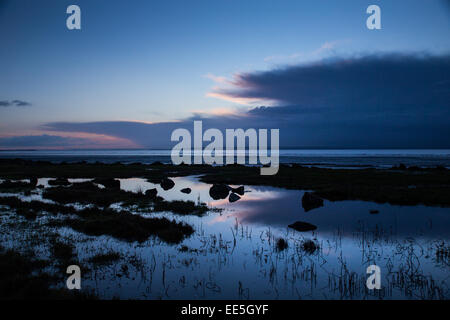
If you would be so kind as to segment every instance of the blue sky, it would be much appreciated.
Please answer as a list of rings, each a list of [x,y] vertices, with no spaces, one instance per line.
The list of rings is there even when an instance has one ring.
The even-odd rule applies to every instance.
[[[237,85],[234,81],[242,74],[267,72],[328,59],[337,59],[387,53],[445,55],[450,52],[450,7],[447,0],[350,1],[250,1],[246,0],[208,1],[46,1],[2,0],[0,6],[0,37],[2,45],[0,52],[0,101],[8,106],[0,107],[0,147],[45,147],[50,136],[58,136],[57,147],[153,147],[128,135],[124,136],[116,130],[85,130],[83,126],[69,130],[53,123],[78,124],[127,121],[148,123],[179,121],[185,121],[195,114],[219,116],[230,113],[244,113],[261,105],[284,106],[280,100],[250,99],[246,96],[217,94]],[[82,30],[67,30],[65,9],[71,4],[79,4],[82,14]],[[366,26],[366,8],[371,4],[379,4],[382,15],[382,30],[368,30]],[[28,102],[30,106],[18,106],[10,102],[16,100]],[[325,140],[316,144],[326,146]]]

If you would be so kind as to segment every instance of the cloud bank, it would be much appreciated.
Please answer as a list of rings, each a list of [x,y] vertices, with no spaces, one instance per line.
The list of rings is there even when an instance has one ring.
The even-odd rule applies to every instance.
[[[198,115],[176,122],[147,123],[116,121],[81,123],[62,122],[45,124],[41,129],[48,131],[92,133],[127,139],[144,148],[170,148],[176,143],[170,141],[171,132],[178,127],[192,130],[194,120],[203,120],[204,129],[215,128],[223,130],[227,128],[280,128],[280,147],[285,148],[305,147],[311,148],[450,148],[450,55],[433,56],[424,54],[375,54],[349,58],[338,58],[259,72],[241,73],[223,85],[215,88],[212,95],[233,101],[243,101],[254,100],[275,102],[275,106],[263,106],[233,114],[214,115],[208,116]]]

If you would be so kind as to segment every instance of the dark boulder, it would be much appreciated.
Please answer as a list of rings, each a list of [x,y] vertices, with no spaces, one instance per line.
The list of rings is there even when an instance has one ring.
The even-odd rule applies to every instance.
[[[237,194],[233,193],[231,193],[229,197],[229,202],[233,203],[234,202],[238,201],[240,198]]]
[[[103,185],[105,188],[116,189],[120,189],[120,181],[113,178],[98,178],[93,181],[94,183]]]
[[[157,195],[157,189],[155,188],[150,189],[145,191],[145,196],[150,198],[151,199],[155,199]]]
[[[35,177],[31,177],[30,180],[30,186],[34,188],[36,187],[38,183],[38,179]]]
[[[160,184],[163,189],[167,191],[168,190],[172,189],[175,185],[174,181],[168,178],[164,178],[161,182]]]
[[[379,210],[370,210],[370,214],[378,214],[379,212]]]
[[[215,184],[210,188],[209,193],[209,195],[215,200],[226,199],[230,191],[230,187],[224,184]]]
[[[313,209],[318,208],[323,206],[323,199],[314,194],[309,192],[305,192],[302,198],[302,208],[303,206],[305,212],[309,211]]]
[[[288,227],[301,232],[312,231],[317,229],[317,226],[314,225],[306,222],[298,221],[294,223],[289,225],[288,226]]]
[[[244,191],[244,186],[242,186],[235,188],[231,188],[231,192],[241,195],[241,196],[244,195],[245,189]]]
[[[184,188],[180,190],[182,193],[189,194],[191,193],[191,189],[189,188]]]

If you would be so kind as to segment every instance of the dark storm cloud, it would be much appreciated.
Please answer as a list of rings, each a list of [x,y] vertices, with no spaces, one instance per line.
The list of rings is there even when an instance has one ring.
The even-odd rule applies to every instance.
[[[263,72],[248,73],[238,75],[234,82],[234,89],[219,89],[214,93],[235,98],[249,98],[273,100],[283,104],[298,105],[303,111],[319,109],[331,110],[341,108],[364,113],[381,110],[407,110],[434,107],[441,108],[448,105],[450,97],[450,56],[404,55],[393,54],[389,55],[373,55],[356,58],[327,60],[322,62],[279,69]]]
[[[31,103],[25,101],[19,100],[11,100],[13,101],[6,100],[2,100],[4,101],[0,101],[0,107],[11,107],[16,106],[20,107],[27,106],[31,106]]]
[[[44,130],[97,133],[128,139],[144,147],[157,148],[167,148],[175,145],[170,140],[171,132],[178,127],[191,130],[195,119],[203,120],[204,129],[215,128],[223,130],[227,128],[280,128],[280,147],[375,148],[450,148],[450,56],[406,55],[393,54],[388,55],[372,55],[349,59],[334,59],[306,65],[295,66],[263,72],[242,74],[237,77],[232,88],[217,89],[216,93],[236,98],[254,98],[279,102],[279,106],[259,107],[234,115],[203,117],[199,115],[181,121],[151,124],[132,122],[52,123],[45,125]]]

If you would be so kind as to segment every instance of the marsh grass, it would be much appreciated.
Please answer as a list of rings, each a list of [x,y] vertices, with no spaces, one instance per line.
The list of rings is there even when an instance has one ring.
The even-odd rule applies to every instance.
[[[64,219],[56,224],[60,226],[67,226],[79,232],[92,236],[108,235],[118,239],[131,242],[134,241],[142,242],[146,240],[151,236],[156,236],[167,243],[174,244],[179,243],[195,231],[190,225],[165,218],[145,218],[125,211],[117,212],[106,210],[96,210],[93,212],[90,210],[82,210],[83,213],[87,211],[91,214],[83,215],[83,219],[71,218]]]
[[[281,252],[282,251],[287,249],[288,247],[288,243],[285,239],[281,238],[279,238],[276,243],[276,249]]]
[[[55,281],[55,277],[41,271],[44,266],[48,265],[48,262],[40,260],[31,255],[24,255],[12,250],[2,251],[0,253],[0,300],[35,299],[48,300],[96,299],[95,295],[91,293],[72,291],[66,289],[54,288]]]
[[[79,218],[72,218],[68,217],[64,219],[54,220],[48,222],[47,226],[67,226],[77,231],[93,236],[108,235],[126,241],[144,241],[151,236],[156,236],[168,243],[178,243],[193,233],[194,229],[188,224],[165,218],[146,218],[123,210],[119,212],[111,209],[103,209],[92,207],[78,210],[73,207],[47,203],[36,201],[27,202],[14,197],[0,197],[0,204],[8,206],[13,209],[24,210],[33,210],[33,212],[47,212],[52,214],[75,215]]]
[[[220,233],[208,234],[201,226],[196,229],[182,221],[192,221],[185,212],[194,212],[199,208],[183,203],[165,203],[163,199],[149,200],[141,193],[130,193],[112,188],[102,189],[91,183],[49,188],[43,193],[51,196],[58,203],[28,202],[12,197],[0,197],[0,205],[12,208],[0,217],[2,246],[9,247],[13,243],[19,247],[50,255],[51,262],[38,259],[21,252],[28,262],[19,262],[17,256],[2,256],[0,260],[14,262],[5,265],[4,270],[12,270],[12,265],[19,265],[18,270],[31,270],[31,276],[23,278],[22,271],[11,283],[3,274],[0,281],[2,290],[15,286],[12,297],[40,295],[44,297],[55,294],[47,291],[56,278],[61,283],[63,261],[76,261],[93,264],[96,271],[85,275],[84,281],[102,298],[107,294],[103,283],[118,285],[135,285],[138,297],[163,298],[177,298],[181,295],[202,298],[221,298],[232,292],[231,298],[249,299],[257,297],[282,298],[324,298],[357,299],[376,298],[448,299],[449,291],[446,281],[432,276],[423,264],[429,260],[445,270],[448,266],[448,243],[442,241],[425,246],[421,243],[397,238],[390,231],[379,228],[372,230],[362,226],[350,235],[337,228],[333,235],[325,240],[317,240],[312,232],[311,240],[292,230],[283,231],[282,239],[290,245],[283,250],[277,250],[280,234],[271,229],[256,232],[236,220],[234,225]],[[356,182],[355,187],[344,186],[343,192],[336,189],[340,177],[345,177],[343,172],[324,177],[326,170],[295,168],[291,169],[281,168],[281,178],[279,182],[267,180],[268,184],[280,184],[295,188],[299,184],[310,184],[331,199],[370,198],[385,201],[407,200],[408,204],[414,203],[445,204],[441,193],[447,189],[446,183],[434,200],[427,193],[416,199],[410,199],[410,191],[404,192],[403,187],[412,181],[423,182],[424,188],[444,179],[436,176],[432,170],[418,172],[406,170],[387,173],[383,171],[370,170],[351,174],[346,182]],[[199,166],[190,168],[188,170],[208,172],[204,180],[234,181],[244,179],[246,174],[252,175],[251,170],[241,166],[225,167],[223,172]],[[157,211],[178,211],[177,221],[164,218],[147,218],[126,210],[113,210],[106,207],[119,201],[141,206],[142,212],[151,213]],[[382,263],[384,274],[382,291],[372,292],[367,290],[365,268],[372,263]],[[87,166],[91,176],[109,175],[107,168],[122,172],[115,177],[126,176],[131,172],[141,172],[142,166],[106,166],[99,164]],[[86,177],[86,171],[82,172],[83,165],[60,165],[42,164],[41,172],[56,170],[55,175],[79,171],[75,176]],[[350,239],[362,257],[357,266],[347,259],[345,244]],[[387,186],[387,191],[399,188],[392,196],[385,197],[385,190],[367,195],[378,186]],[[155,176],[166,174],[171,167],[156,164],[151,172],[157,172]],[[78,210],[70,205],[76,202],[99,206]],[[19,208],[38,214],[36,218],[26,219],[27,214],[20,215]],[[110,248],[121,247],[120,253],[104,249],[105,242],[111,242]],[[83,260],[82,246],[90,248],[88,258]],[[10,174],[20,175],[20,165],[14,165]],[[42,266],[36,269],[26,267],[29,261]],[[220,276],[228,272],[233,273],[233,278]],[[63,233],[71,233],[73,238],[61,237]],[[70,201],[63,197],[73,191]],[[316,177],[317,181],[297,178]],[[37,284],[27,286],[29,279]],[[178,248],[166,244],[181,244]],[[419,176],[415,181],[411,174]],[[293,172],[289,180],[286,175]],[[186,167],[182,166],[178,170],[183,171]]]

